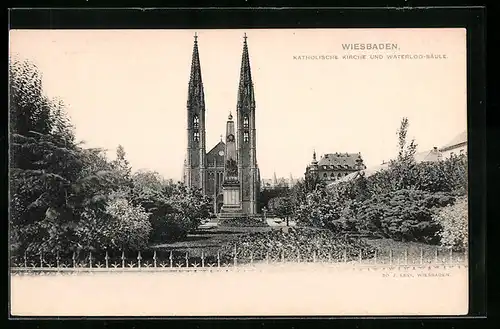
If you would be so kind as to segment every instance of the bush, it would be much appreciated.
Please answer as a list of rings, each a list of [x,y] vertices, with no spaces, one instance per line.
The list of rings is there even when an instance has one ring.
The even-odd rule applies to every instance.
[[[152,220],[152,228],[153,232],[152,237],[152,241],[164,242],[168,242],[180,240],[186,238],[188,233],[191,228],[191,223],[189,219],[179,213],[170,213],[160,217]]]
[[[255,217],[243,216],[245,217],[223,218],[219,219],[219,221],[218,225],[221,227],[266,227],[268,226],[267,222],[263,219],[264,218],[259,216]]]
[[[140,206],[134,206],[127,201],[129,200],[122,198],[117,198],[109,201],[106,206],[104,214],[91,211],[83,212],[81,221],[76,231],[76,235],[82,249],[91,249],[101,248],[113,250],[141,250],[147,246],[151,229],[151,225],[149,221],[149,214]]]
[[[238,258],[249,259],[251,255],[255,259],[265,259],[267,255],[276,258],[283,256],[288,259],[295,259],[300,255],[301,259],[311,259],[314,252],[318,258],[325,258],[330,256],[334,259],[341,259],[345,252],[347,257],[351,259],[359,257],[360,250],[364,258],[373,256],[374,249],[361,239],[345,235],[339,236],[328,230],[290,227],[287,232],[280,230],[274,230],[266,232],[252,233],[241,236],[237,241],[230,244],[224,244],[221,248],[221,254],[226,255],[233,255],[235,244]]]
[[[467,198],[461,198],[454,204],[443,208],[438,212],[433,217],[436,222],[440,224],[442,228],[439,232],[440,241],[443,246],[451,247],[458,251],[466,251],[468,247],[468,205]]]
[[[430,243],[434,244],[439,242],[439,237],[437,234],[440,229],[440,225],[432,217],[435,208],[447,206],[454,203],[454,197],[445,193],[432,193],[416,190],[401,190],[374,196],[366,201],[359,207],[357,215],[358,223],[360,230],[381,237],[391,238],[398,241],[410,241]]]

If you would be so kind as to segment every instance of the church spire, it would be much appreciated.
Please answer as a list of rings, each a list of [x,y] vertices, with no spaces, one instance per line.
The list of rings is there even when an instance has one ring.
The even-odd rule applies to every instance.
[[[244,35],[243,49],[241,66],[240,75],[240,79],[238,93],[238,106],[239,108],[247,104],[253,107],[255,103],[254,96],[253,83],[252,81],[250,64],[246,32]]]
[[[188,100],[187,107],[196,107],[204,109],[204,92],[201,73],[201,69],[199,56],[198,45],[198,37],[195,32],[194,39],[194,43],[192,55],[192,60],[190,77],[188,89]]]

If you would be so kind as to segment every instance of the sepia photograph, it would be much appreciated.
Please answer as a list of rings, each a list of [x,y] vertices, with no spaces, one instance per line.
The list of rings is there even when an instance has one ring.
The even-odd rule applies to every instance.
[[[350,316],[467,315],[469,304],[469,243],[466,29],[462,28],[305,29],[83,29],[9,30],[9,220],[10,312],[12,316],[203,316]]]

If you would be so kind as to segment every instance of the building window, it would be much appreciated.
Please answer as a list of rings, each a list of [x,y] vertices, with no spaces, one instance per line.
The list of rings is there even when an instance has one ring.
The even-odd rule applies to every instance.
[[[248,142],[249,140],[249,136],[248,132],[244,132],[243,139],[244,142]]]
[[[327,177],[327,173],[324,173],[323,176],[324,177],[326,178]]]
[[[249,123],[248,116],[244,116],[243,122],[243,126],[246,130],[247,129],[249,128]]]
[[[193,120],[193,127],[194,129],[198,129],[199,127],[199,119],[197,115],[194,115]]]
[[[194,141],[198,142],[199,140],[199,136],[200,138],[199,134],[200,133],[196,131],[195,133],[194,131]]]

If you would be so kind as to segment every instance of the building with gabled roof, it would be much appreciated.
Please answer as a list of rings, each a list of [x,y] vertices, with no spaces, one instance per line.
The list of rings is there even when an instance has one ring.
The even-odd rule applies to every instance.
[[[442,153],[443,158],[448,158],[453,155],[466,154],[467,154],[467,131],[465,130],[456,136],[449,142],[445,145],[440,148],[440,152]]]
[[[306,169],[305,175],[317,175],[320,179],[322,181],[329,183],[340,179],[352,173],[357,172],[366,168],[360,153],[329,153],[322,156],[318,162],[316,159],[316,151],[313,154],[313,159]]]

